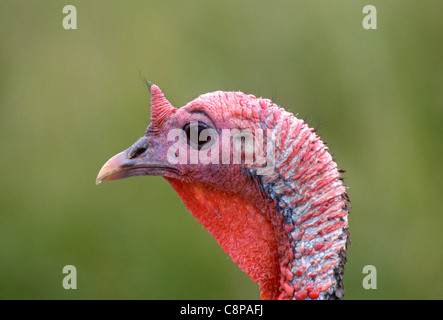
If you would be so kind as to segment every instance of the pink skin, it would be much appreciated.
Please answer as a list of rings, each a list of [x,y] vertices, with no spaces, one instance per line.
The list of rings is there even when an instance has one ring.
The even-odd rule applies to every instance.
[[[219,164],[200,164],[180,163],[171,165],[167,157],[167,152],[177,141],[168,141],[167,137],[169,132],[173,129],[183,130],[184,126],[192,121],[204,122],[210,128],[220,133],[222,129],[242,129],[246,126],[240,127],[232,120],[232,113],[229,105],[231,101],[227,100],[221,105],[218,94],[229,99],[247,98],[252,97],[239,93],[231,93],[217,92],[210,94],[216,98],[209,99],[203,95],[179,109],[175,108],[169,103],[156,85],[152,85],[151,89],[152,95],[152,106],[161,105],[160,111],[152,110],[151,115],[152,123],[147,127],[146,134],[129,148],[112,158],[103,167],[97,178],[97,184],[103,181],[108,181],[126,178],[134,176],[157,175],[190,182],[195,181],[231,193],[240,193],[253,202],[263,203],[262,197],[256,197],[260,194],[255,182],[248,178],[242,173],[240,164],[222,164],[222,142],[219,138]],[[189,160],[191,152],[196,152],[184,142],[183,146],[187,151]],[[110,172],[109,167],[114,167]]]

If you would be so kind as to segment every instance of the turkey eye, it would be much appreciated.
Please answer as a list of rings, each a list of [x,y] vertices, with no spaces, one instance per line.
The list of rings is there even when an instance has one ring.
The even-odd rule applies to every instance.
[[[201,137],[201,134],[203,130],[207,129],[211,130],[209,126],[202,122],[194,121],[189,122],[191,123],[186,124],[184,128],[182,129],[184,130],[186,134],[187,142],[192,148],[200,150],[205,146],[210,146],[212,141],[213,140],[211,135],[207,136],[206,141],[205,139],[206,135],[205,137]]]

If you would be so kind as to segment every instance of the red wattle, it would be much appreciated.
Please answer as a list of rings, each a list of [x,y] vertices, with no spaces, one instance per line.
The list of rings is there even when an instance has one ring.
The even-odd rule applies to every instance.
[[[279,261],[276,237],[271,224],[263,214],[247,201],[240,197],[194,183],[187,183],[176,179],[166,178],[178,194],[189,210],[195,217],[210,233],[231,258],[253,281],[259,283],[262,299],[278,299],[279,285]]]

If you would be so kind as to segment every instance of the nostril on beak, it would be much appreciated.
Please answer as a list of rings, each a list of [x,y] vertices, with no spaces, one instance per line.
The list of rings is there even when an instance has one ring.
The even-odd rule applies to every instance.
[[[136,147],[131,149],[127,156],[128,159],[133,159],[139,156],[144,153],[147,149],[147,147],[143,146],[139,147]]]
[[[132,146],[129,150],[126,156],[127,159],[133,159],[138,157],[144,153],[145,153],[149,146],[149,144],[148,140],[144,137],[142,137],[135,143]]]

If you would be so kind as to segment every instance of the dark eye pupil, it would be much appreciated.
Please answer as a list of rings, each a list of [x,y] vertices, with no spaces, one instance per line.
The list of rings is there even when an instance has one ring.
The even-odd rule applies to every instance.
[[[200,150],[203,146],[211,141],[211,137],[209,136],[206,140],[200,141],[199,138],[202,131],[209,128],[205,123],[199,122],[191,122],[193,123],[188,123],[184,128],[186,135],[188,144],[195,148],[196,147]]]

